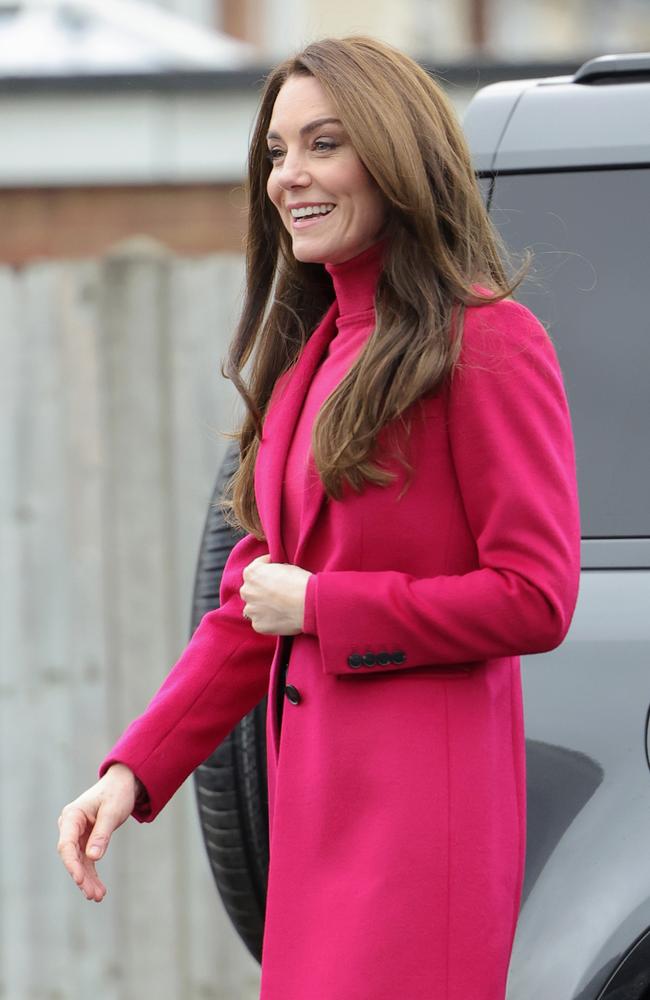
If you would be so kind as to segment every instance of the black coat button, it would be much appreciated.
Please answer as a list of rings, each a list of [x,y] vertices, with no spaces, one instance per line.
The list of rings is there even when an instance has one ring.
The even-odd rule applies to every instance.
[[[350,667],[355,668],[362,666],[363,662],[363,657],[359,654],[350,654],[347,661]]]
[[[390,656],[391,661],[396,664],[400,664],[406,661],[406,654],[402,651],[394,651]]]
[[[301,697],[299,692],[297,688],[293,685],[288,684],[285,688],[285,694],[287,698],[291,704],[296,705],[301,701]]]
[[[386,652],[381,651],[377,656],[376,660],[379,665],[387,665],[392,662],[391,655]]]
[[[375,655],[372,653],[367,653],[363,655],[363,661],[364,665],[371,667],[375,665],[377,661]]]

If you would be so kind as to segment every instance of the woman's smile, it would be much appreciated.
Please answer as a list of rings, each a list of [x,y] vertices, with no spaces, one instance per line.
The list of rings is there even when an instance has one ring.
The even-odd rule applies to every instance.
[[[324,205],[317,205],[309,212],[297,216],[292,208],[290,212],[292,228],[297,229],[302,229],[325,222],[335,209],[336,206],[327,206],[327,210],[323,211]]]

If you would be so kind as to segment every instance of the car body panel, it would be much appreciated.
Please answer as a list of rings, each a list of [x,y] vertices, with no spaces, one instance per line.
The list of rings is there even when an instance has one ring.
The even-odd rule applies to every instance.
[[[604,84],[595,86],[575,84],[567,76],[545,80],[514,81],[486,86],[469,103],[463,124],[472,152],[475,169],[479,171],[495,171],[566,169],[584,166],[601,166],[622,163],[629,165],[648,162],[650,136],[647,91],[633,83]]]
[[[647,723],[650,700],[650,572],[646,570],[586,570],[582,572],[579,598],[571,627],[563,645],[550,653],[522,658],[528,765],[528,838],[526,880],[510,970],[508,1000],[575,1000],[595,996],[630,945],[650,926],[650,777],[646,756]]]
[[[509,118],[525,89],[531,86],[531,80],[521,80],[492,84],[483,88],[473,97],[466,110],[463,121],[463,128],[470,145],[474,169],[480,172],[488,172],[494,169],[494,159]]]
[[[516,295],[543,320],[557,346],[575,419],[579,483],[585,499],[579,597],[570,629],[562,645],[551,652],[521,658],[527,741],[528,829],[526,875],[508,982],[508,1000],[650,1000],[650,504],[647,500],[650,414],[649,369],[650,314],[644,277],[650,267],[650,174],[650,55],[594,60],[573,77],[521,80],[485,87],[475,95],[466,112],[464,126],[483,192],[494,222],[511,251],[533,249],[538,268]],[[550,171],[568,178],[551,182]],[[632,458],[619,460],[626,447]]]

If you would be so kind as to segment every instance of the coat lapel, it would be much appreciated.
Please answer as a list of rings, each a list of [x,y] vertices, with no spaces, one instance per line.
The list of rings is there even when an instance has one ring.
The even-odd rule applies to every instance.
[[[291,561],[295,565],[300,566],[305,545],[316,522],[326,497],[325,491],[310,450],[308,457],[308,466],[305,477],[305,491],[303,496],[302,513],[297,544]]]
[[[318,515],[325,493],[310,458],[309,482],[311,487],[305,497],[299,543],[291,561],[284,548],[281,532],[282,516],[282,488],[289,449],[295,428],[310,382],[330,341],[336,333],[336,319],[338,315],[338,303],[334,301],[305,345],[295,366],[279,381],[264,421],[263,434],[258,453],[255,470],[255,485],[256,499],[272,562],[298,562],[298,557],[308,533]]]

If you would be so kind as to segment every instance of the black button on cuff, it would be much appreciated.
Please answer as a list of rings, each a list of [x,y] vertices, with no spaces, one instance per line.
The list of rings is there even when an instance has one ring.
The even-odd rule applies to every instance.
[[[348,665],[352,668],[357,668],[363,665],[363,657],[359,654],[350,654],[347,659]]]
[[[301,701],[301,697],[300,693],[297,688],[293,685],[286,685],[285,690],[285,695],[291,704],[296,705]]]
[[[377,656],[376,660],[377,664],[382,665],[389,665],[392,661],[391,656],[386,652],[380,652]]]
[[[396,651],[390,654],[390,660],[395,664],[400,664],[406,661],[406,654],[402,651]]]
[[[369,652],[363,655],[363,662],[365,666],[371,667],[375,665],[377,661],[374,654]]]

